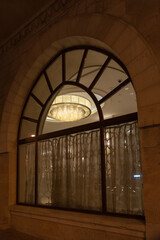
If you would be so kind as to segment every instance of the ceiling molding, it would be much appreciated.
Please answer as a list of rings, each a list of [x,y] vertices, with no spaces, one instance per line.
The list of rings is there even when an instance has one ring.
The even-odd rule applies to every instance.
[[[22,28],[16,33],[12,35],[9,39],[0,46],[0,55],[2,55],[9,51],[11,49],[17,46],[23,42],[24,41],[28,39],[32,36],[37,33],[49,23],[52,22],[52,23],[55,22],[60,18],[66,14],[66,10],[71,8],[75,3],[79,1],[80,0],[56,0],[46,9],[37,16],[30,22]]]

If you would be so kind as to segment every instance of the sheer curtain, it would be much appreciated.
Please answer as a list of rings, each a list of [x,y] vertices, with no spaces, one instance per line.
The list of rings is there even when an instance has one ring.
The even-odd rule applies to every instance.
[[[52,205],[56,207],[71,208],[79,209],[96,210],[101,210],[101,164],[100,141],[100,134],[98,129],[97,131],[93,131],[70,135],[51,139],[39,142],[38,169],[38,178],[39,186],[38,184],[39,202],[41,204],[47,204]]]
[[[101,190],[101,162],[100,139],[100,130],[96,130],[49,139],[38,142],[38,204],[71,209],[81,209],[101,211],[102,207]],[[136,122],[133,122],[104,128],[105,163],[106,169],[106,207],[108,212],[143,215],[142,175],[141,170],[140,148],[138,128]],[[35,194],[35,143],[31,144],[23,144],[20,148],[20,196],[21,202],[30,203],[34,204]]]
[[[140,147],[138,130],[137,123],[133,123],[120,125],[119,126],[107,127],[105,129],[105,147],[106,169],[107,203],[107,211],[110,212],[122,213],[142,215],[143,213],[142,183],[141,163],[140,156]]]
[[[21,162],[22,166],[20,166],[24,168],[23,177],[24,185],[24,187],[22,183],[21,188],[24,188],[22,192],[24,191],[24,198],[25,203],[34,204],[35,200],[35,145],[34,143],[23,145],[22,145],[21,152],[22,150],[21,157],[23,153],[23,157]]]
[[[46,204],[51,205],[52,201],[52,186],[53,168],[53,157],[54,153],[51,140],[45,140],[47,141],[40,142],[38,146],[39,151],[38,154],[38,203],[41,204]]]

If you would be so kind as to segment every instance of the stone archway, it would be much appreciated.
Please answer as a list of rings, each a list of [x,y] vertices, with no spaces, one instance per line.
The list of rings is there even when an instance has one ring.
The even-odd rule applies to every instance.
[[[33,83],[41,69],[48,62],[50,58],[63,48],[79,44],[95,45],[102,48],[107,48],[107,47],[118,56],[126,66],[132,78],[137,97],[139,120],[139,127],[146,127],[155,124],[159,124],[159,115],[157,112],[157,104],[158,94],[153,97],[153,92],[159,91],[158,85],[159,77],[159,70],[152,52],[140,34],[130,26],[119,19],[111,16],[98,14],[94,14],[91,16],[79,16],[66,19],[55,24],[28,43],[33,46],[30,49],[25,55],[21,57],[23,63],[18,69],[7,96],[4,108],[1,125],[1,132],[5,132],[6,136],[3,138],[4,134],[1,135],[1,142],[5,142],[2,148],[2,152],[9,152],[9,205],[15,204],[16,194],[16,154],[17,134],[20,116],[24,102]],[[144,159],[144,186],[147,182],[147,175],[145,165],[145,154],[143,153],[142,155]],[[146,218],[150,214],[147,209],[151,205],[146,202]],[[145,131],[142,134],[142,149],[144,141]],[[77,28],[77,23],[79,24],[79,28]],[[10,118],[7,117],[9,112]],[[143,194],[147,196],[147,192]],[[146,191],[148,191],[146,184]],[[21,46],[22,51],[23,46]]]
[[[143,96],[147,93],[149,97],[152,91],[151,87],[154,88],[160,79],[158,77],[159,71],[155,61],[155,58],[142,37],[132,27],[117,19],[106,15],[95,14],[91,16],[81,16],[62,21],[56,24],[41,35],[38,40],[34,39],[34,44],[28,53],[22,57],[22,64],[17,71],[17,72],[11,86],[5,103],[2,121],[8,122],[13,120],[5,119],[5,112],[10,111],[17,114],[21,112],[21,106],[17,107],[17,102],[23,104],[28,92],[42,67],[48,62],[50,58],[63,48],[83,44],[96,45],[99,47],[108,49],[119,57],[126,66],[132,78],[137,95],[139,114],[139,126],[149,125],[153,124],[153,115],[146,119],[144,119],[144,114],[146,110],[145,106],[154,104],[156,99],[152,104],[153,98],[149,98],[150,102],[147,103],[143,101]],[[77,29],[77,22],[81,23],[80,29]],[[11,98],[16,106],[10,104]],[[159,122],[156,122],[154,117],[154,124]],[[11,132],[8,128],[7,133]],[[140,114],[142,110],[143,114]],[[8,127],[12,129],[12,126]],[[16,109],[12,108],[16,107]]]

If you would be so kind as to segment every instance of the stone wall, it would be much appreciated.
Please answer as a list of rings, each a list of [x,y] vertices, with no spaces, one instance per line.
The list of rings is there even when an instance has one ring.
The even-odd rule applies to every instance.
[[[9,210],[8,201],[8,192],[9,188],[8,181],[8,174],[9,174],[8,170],[8,166],[9,154],[7,153],[1,153],[0,156],[0,228],[3,229],[7,227],[8,223]]]
[[[145,239],[145,225],[142,220],[123,218],[119,217],[115,218],[115,217],[90,214],[78,213],[73,212],[61,211],[50,209],[36,208],[20,206],[14,206],[10,208],[11,216],[11,224],[12,228],[22,232],[28,233],[32,233],[32,235],[37,237],[47,239],[47,240],[56,239],[54,240],[62,239],[66,240],[71,239],[76,239],[80,240],[84,239],[97,240],[101,239],[102,240],[117,240],[141,240]]]
[[[5,156],[5,152],[9,152],[7,177],[8,176],[9,187],[3,178],[3,174],[0,170],[0,178],[5,184],[4,192],[0,196],[1,202],[5,205],[4,209],[16,203],[16,163],[17,135],[20,117],[25,100],[34,81],[42,68],[56,52],[65,47],[81,44],[89,44],[111,49],[122,61],[126,66],[132,78],[137,96],[139,123],[141,138],[142,161],[143,169],[144,191],[144,199],[146,222],[146,233],[147,239],[160,239],[160,193],[159,189],[160,153],[159,147],[160,143],[159,139],[160,125],[160,76],[159,72],[160,64],[160,46],[159,42],[160,36],[160,0],[151,1],[135,0],[119,0],[115,1],[105,0],[79,0],[61,1],[54,2],[48,9],[24,28],[4,45],[0,49],[1,62],[0,67],[0,150],[1,156],[0,163],[4,168],[6,165]],[[6,210],[1,212],[0,223],[9,216]],[[16,222],[12,217],[13,225],[16,229]],[[6,200],[8,195],[8,203]]]

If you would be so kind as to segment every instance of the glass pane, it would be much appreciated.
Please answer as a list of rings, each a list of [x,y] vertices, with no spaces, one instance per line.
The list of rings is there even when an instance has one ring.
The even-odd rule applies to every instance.
[[[107,207],[107,211],[110,212],[139,215],[143,215],[142,180],[141,164],[139,144],[139,135],[138,130],[137,123],[129,123],[118,126],[107,128],[106,126],[105,133],[105,150],[106,172],[106,177]]]
[[[91,84],[101,67],[104,63],[106,61],[107,57],[106,55],[98,52],[97,51],[89,50],[87,56],[85,60],[85,62],[82,73],[82,78],[81,76],[80,83],[88,87]]]
[[[44,104],[50,95],[51,94],[49,89],[48,86],[48,85],[44,76],[43,74],[40,79],[38,81],[32,92],[40,101]]]
[[[93,81],[97,74],[100,69],[100,67],[88,66],[90,67],[85,67],[87,68],[83,69],[83,74],[82,72],[80,83],[81,83],[87,87],[89,87],[92,81]]]
[[[25,108],[23,116],[30,117],[30,118],[38,120],[40,113],[42,109],[42,107],[33,99],[35,98],[29,97],[29,99]]]
[[[39,204],[46,205],[51,205],[55,207],[78,209],[96,210],[99,211],[101,210],[101,170],[100,137],[100,132],[97,130],[93,131],[69,135],[46,140],[44,141],[40,141],[38,145],[38,157],[39,161],[38,166],[39,166],[38,175],[38,187],[39,191],[38,200]]]
[[[111,61],[108,66],[103,73],[96,84],[93,89],[94,92],[102,96],[102,97],[104,96],[111,91],[125,80],[128,78],[126,74],[122,69],[118,69],[117,67],[119,66],[117,63],[112,60]],[[112,64],[115,63],[115,66]],[[113,66],[115,67],[112,67]]]
[[[22,120],[20,134],[20,139],[22,139],[35,136],[36,134],[36,130],[37,124],[33,122],[26,120]]]
[[[19,148],[19,177],[18,181],[19,185],[19,202],[22,203],[34,204],[35,200],[35,143],[31,143],[29,144],[20,145]]]
[[[135,92],[131,83],[128,84],[109,99],[104,102],[104,106],[102,107],[104,118],[105,119],[123,115],[135,112],[137,112],[137,105]]]
[[[84,51],[85,50],[73,50],[75,51],[67,52],[65,56],[66,56],[66,80],[75,81],[77,76],[82,59]]]
[[[48,76],[53,89],[54,90],[62,81],[62,56],[59,56],[52,64],[52,65],[48,67],[46,71]]]
[[[108,65],[109,68],[113,69],[118,70],[123,73],[124,71],[122,67],[115,61],[112,59],[111,60]]]
[[[86,98],[90,103],[91,104],[89,108],[90,109],[89,113],[90,115],[89,116],[79,120],[75,121],[71,121],[69,122],[56,120],[55,118],[51,117],[50,116],[53,110],[53,105],[55,105],[57,110],[56,114],[59,114],[64,115],[67,113],[72,117],[77,115],[77,111],[74,107],[75,105],[73,106],[73,110],[71,105],[69,110],[68,108],[67,111],[64,109],[62,109],[62,104],[60,104],[53,102],[53,104],[51,105],[47,115],[48,115],[45,119],[44,125],[43,128],[42,133],[47,133],[60,130],[78,126],[94,122],[99,121],[99,116],[95,105],[93,101],[89,95],[81,89],[77,87],[71,86],[68,85],[68,86],[63,87],[63,88],[56,97],[62,96],[66,96],[70,95],[73,96],[72,100],[73,99],[74,100],[74,96],[83,97],[85,101]],[[86,104],[80,103],[80,111],[84,112],[83,106],[81,110],[81,105],[84,105]],[[77,103],[78,102],[73,101],[73,102]],[[55,99],[54,102],[56,99],[55,97]],[[59,109],[58,107],[59,105]]]

